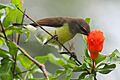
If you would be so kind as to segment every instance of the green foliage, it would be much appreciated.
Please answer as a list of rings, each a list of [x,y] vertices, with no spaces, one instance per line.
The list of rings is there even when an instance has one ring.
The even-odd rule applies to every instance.
[[[8,45],[10,55],[14,56],[17,52],[18,50],[18,49],[14,43],[9,41],[7,44],[7,47]]]
[[[11,70],[13,63],[11,60],[7,59],[3,59],[1,62],[0,69],[0,79],[3,80],[13,80],[13,75]]]
[[[113,70],[116,66],[115,64],[109,64],[111,65],[103,63],[98,67],[102,66],[104,67],[98,68],[98,72],[102,73],[103,74],[107,74]]]
[[[29,60],[26,56],[25,57],[22,53],[17,56],[18,59],[21,63],[24,68],[29,69],[30,69],[31,65],[33,64],[31,60]]]
[[[90,23],[91,18],[85,18],[85,20],[89,25]]]
[[[52,73],[48,72],[49,80],[58,80],[62,77],[65,79],[63,80],[68,80],[72,79],[72,75],[75,73],[78,73],[78,77],[74,78],[78,80],[94,80],[95,76],[96,78],[97,73],[106,74],[107,74],[114,70],[117,64],[120,64],[120,52],[117,50],[113,51],[112,53],[108,55],[104,55],[100,53],[98,57],[95,61],[95,67],[93,67],[93,63],[89,55],[88,49],[86,47],[85,51],[85,55],[82,65],[78,64],[74,59],[67,55],[69,53],[65,52],[61,52],[62,56],[61,58],[57,57],[51,53],[47,54],[49,55],[39,56],[35,56],[35,58],[38,62],[44,64],[45,66],[48,62],[58,67],[59,68],[54,70],[55,73]],[[0,56],[1,60],[0,65],[0,80],[40,80],[44,80],[46,79],[42,76],[43,74],[43,73],[39,67],[34,64],[33,61],[23,54],[24,52],[21,51],[13,40],[6,40],[4,35],[3,32],[0,32],[0,46],[4,46],[7,48],[5,49],[1,47],[0,48]],[[24,16],[23,15],[18,9],[18,8],[22,10],[22,5],[20,1],[21,0],[11,0],[11,3],[7,4],[1,4],[0,2],[0,23],[3,25],[0,25],[0,27],[3,27],[5,31],[6,37],[12,36],[13,33],[17,34],[19,34],[17,33],[26,35],[27,39],[25,40],[28,41],[30,36],[30,32],[26,29],[25,30],[22,26],[16,27],[18,26],[12,26],[11,23],[23,23]],[[38,78],[34,77],[34,76],[36,73],[42,75]],[[90,21],[90,18],[86,18],[85,20],[89,25]]]
[[[115,50],[109,55],[107,55],[106,61],[107,63],[120,64],[120,53],[117,49]]]

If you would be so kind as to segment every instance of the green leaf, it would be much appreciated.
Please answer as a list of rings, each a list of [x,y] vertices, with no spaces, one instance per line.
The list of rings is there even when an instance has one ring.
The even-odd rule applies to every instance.
[[[85,18],[85,20],[89,25],[90,23],[91,18]]]
[[[45,78],[34,78],[32,79],[28,79],[31,80],[45,80]]]
[[[16,65],[16,73],[21,73],[22,72],[18,65]],[[16,79],[20,79],[23,80],[22,74],[19,74],[15,76]]]
[[[112,54],[108,55],[105,60],[105,62],[109,63],[120,64],[120,53],[117,49],[113,51]]]
[[[9,58],[9,52],[3,49],[0,49],[0,57],[5,58]]]
[[[1,17],[4,15],[5,15],[5,10],[4,9],[0,9],[0,21],[2,21]]]
[[[90,58],[88,51],[88,48],[86,48],[85,51],[85,57]]]
[[[0,3],[0,9],[5,8],[7,6],[4,4]]]
[[[89,69],[85,63],[83,63],[82,66],[74,67],[74,72],[84,72],[85,71],[86,73],[86,69]]]
[[[47,80],[44,78],[34,78],[32,79],[28,79],[31,80]],[[58,80],[60,79],[50,78],[48,79],[51,80]]]
[[[87,65],[91,65],[92,61],[90,58],[86,58],[85,56],[84,61],[84,63]]]
[[[61,58],[56,58],[53,54],[49,54],[46,56],[37,56],[35,59],[44,64],[47,60],[48,61],[59,66],[62,66],[66,64],[66,61]]]
[[[27,29],[27,31],[24,31],[26,36],[26,38],[25,42],[27,42],[30,38],[30,33]]]
[[[58,69],[55,74],[54,78],[57,78],[62,75],[66,73],[65,70],[66,69]]]
[[[6,26],[6,28],[10,26],[12,22],[16,22],[16,18],[17,16],[16,11],[17,10],[13,9],[7,7],[6,10],[6,17],[4,18],[4,22],[3,23],[5,28]]]
[[[10,55],[14,56],[16,53],[17,55],[18,49],[14,43],[10,41],[6,44],[8,45]]]
[[[48,54],[48,59],[50,62],[59,66],[63,66],[67,63],[66,62],[65,60],[61,58],[57,58],[52,54]]]
[[[19,54],[17,57],[17,58],[20,62],[24,68],[29,69],[31,68],[32,64],[33,64],[31,60],[30,60],[25,56],[23,54]]]
[[[14,8],[7,7],[5,8],[6,10],[6,17],[4,18],[4,22],[3,23],[5,27],[8,27],[12,24],[10,23],[16,22],[17,23],[21,23],[22,21],[23,15],[16,7]],[[13,0],[10,2],[13,2],[13,4],[18,5],[16,6],[22,10],[22,6],[20,0]]]
[[[44,64],[48,61],[48,56],[36,56],[35,59],[41,63]]]
[[[0,46],[2,46],[5,42],[3,38],[0,38]]]
[[[78,79],[81,80],[94,80],[94,76],[95,75],[91,74],[90,75],[83,79]]]
[[[66,76],[65,80],[70,80],[71,77],[73,72],[73,69],[69,68],[66,70]]]
[[[3,59],[1,63],[0,70],[0,80],[13,80],[12,69],[11,70],[13,63],[13,62],[8,59]]]
[[[97,60],[96,58],[95,63],[96,65],[102,61],[106,59],[106,56],[101,54],[99,54]]]
[[[15,9],[16,8],[15,5],[10,3],[11,4],[4,4],[0,3],[0,9],[2,9],[8,7],[12,9]]]
[[[17,15],[16,20],[17,23],[22,23],[23,13],[21,12],[17,9],[16,10],[16,17]],[[22,10],[22,4],[21,0],[11,0],[11,3],[15,4],[17,7],[18,8]]]
[[[21,9],[22,8],[22,4],[21,0],[11,0],[11,3],[16,5],[17,7]]]
[[[89,74],[85,72],[83,72],[79,77],[79,79],[77,80],[85,79],[85,77]]]
[[[67,60],[71,59],[70,58],[70,55],[69,57],[68,52],[61,52],[60,55],[61,53],[63,57]],[[66,53],[67,53],[67,54],[66,55]]]
[[[8,36],[12,35],[13,31],[11,30],[6,30],[5,32],[6,36]]]
[[[116,66],[115,64],[104,64],[104,66],[103,67],[98,69],[97,71],[100,73],[105,74],[107,74],[114,70]]]
[[[8,36],[12,35],[13,31],[8,29],[6,30],[5,31],[6,36]],[[0,33],[0,36],[4,36],[4,34],[2,33]]]

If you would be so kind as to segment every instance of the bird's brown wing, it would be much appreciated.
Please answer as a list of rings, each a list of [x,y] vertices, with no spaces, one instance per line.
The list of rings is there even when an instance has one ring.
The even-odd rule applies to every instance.
[[[59,27],[63,26],[66,21],[65,20],[63,17],[55,17],[51,18],[46,18],[35,21],[41,26],[45,26],[54,27]],[[31,23],[30,25],[37,26],[39,26],[35,23]]]

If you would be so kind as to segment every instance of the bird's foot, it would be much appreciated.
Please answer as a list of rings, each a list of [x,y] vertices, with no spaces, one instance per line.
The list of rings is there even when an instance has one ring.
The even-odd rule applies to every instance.
[[[58,35],[56,34],[53,36],[48,40],[43,44],[45,45],[52,40],[58,40]]]

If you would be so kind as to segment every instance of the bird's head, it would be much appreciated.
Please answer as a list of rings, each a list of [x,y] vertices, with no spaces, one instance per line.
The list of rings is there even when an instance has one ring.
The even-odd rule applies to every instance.
[[[71,30],[74,34],[79,33],[84,35],[88,35],[90,31],[90,27],[88,23],[83,19],[72,19],[70,22],[69,27],[70,25]]]
[[[79,27],[79,31],[81,34],[88,35],[90,31],[90,27],[88,23],[83,19],[79,19],[77,23],[78,27]]]

